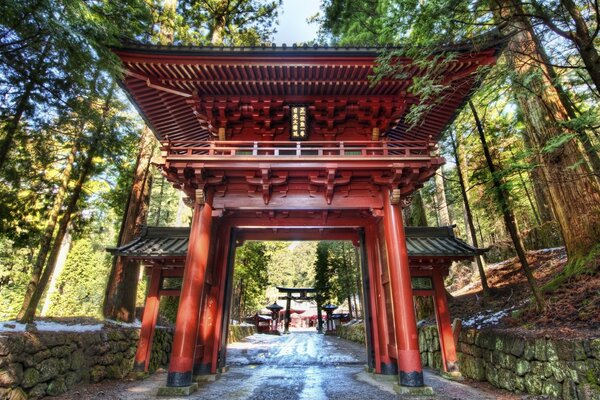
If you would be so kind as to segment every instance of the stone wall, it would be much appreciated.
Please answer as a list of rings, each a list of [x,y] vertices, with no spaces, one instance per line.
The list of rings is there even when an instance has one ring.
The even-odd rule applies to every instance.
[[[238,342],[246,337],[257,333],[256,327],[253,325],[235,325],[229,324],[229,330],[227,339],[228,343]]]
[[[339,325],[336,330],[336,335],[341,338],[365,345],[365,331],[363,323],[355,323],[353,324],[343,325]]]
[[[499,331],[479,331],[472,329],[464,329],[459,336],[458,353],[460,370],[464,376],[475,380],[486,381],[497,387],[511,391],[539,395],[545,395],[567,400],[600,400],[600,338],[588,340],[554,340],[546,338],[531,339],[515,336]],[[442,362],[437,328],[433,326],[419,327],[419,343],[422,365],[441,370]],[[362,324],[338,327],[338,336],[360,343],[364,343],[364,329]]]
[[[537,395],[541,394],[567,400],[575,399],[584,400],[600,400],[600,338],[588,340],[554,340],[547,338],[532,339],[514,336],[498,331],[479,331],[472,329],[462,330],[459,338],[458,351],[460,370],[465,377],[488,382],[497,387],[512,391]],[[423,365],[438,369],[441,364],[437,327],[429,326],[419,329],[419,343],[422,354]]]
[[[87,382],[97,382],[107,379],[120,379],[131,371],[139,335],[139,328],[103,328],[99,331],[75,333],[65,332],[38,332],[8,333],[0,335],[0,399],[32,399],[61,394],[77,384]],[[160,365],[166,365],[171,347],[171,330],[157,329],[155,336],[150,368],[154,370]]]

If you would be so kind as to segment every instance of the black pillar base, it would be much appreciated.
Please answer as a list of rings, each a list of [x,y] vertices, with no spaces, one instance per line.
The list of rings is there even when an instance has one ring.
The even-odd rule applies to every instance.
[[[168,372],[167,379],[167,387],[186,387],[192,385],[192,377],[193,375],[191,370],[187,372]]]
[[[398,373],[398,369],[396,364],[394,363],[383,363],[382,361],[381,366],[381,374],[384,375],[397,375]]]
[[[422,371],[413,371],[409,372],[399,371],[400,385],[410,387],[420,387],[424,386],[424,382],[423,375]]]
[[[198,365],[194,365],[193,371],[193,375],[207,375],[211,374],[211,364],[196,364]]]
[[[146,372],[145,369],[145,362],[141,362],[139,363],[134,363],[133,370],[133,372],[142,372],[140,373]]]

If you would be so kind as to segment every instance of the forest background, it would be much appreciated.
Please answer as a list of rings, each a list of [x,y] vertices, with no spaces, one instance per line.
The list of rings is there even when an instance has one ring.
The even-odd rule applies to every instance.
[[[159,146],[118,87],[120,69],[110,47],[129,42],[195,45],[270,45],[275,28],[281,1],[145,0],[86,1],[82,0],[8,0],[0,4],[0,274],[0,318],[30,320],[35,315],[65,316],[78,315],[132,319],[134,315],[116,315],[114,303],[140,301],[144,293],[144,279],[138,289],[139,268],[123,268],[122,260],[113,260],[104,248],[135,238],[143,225],[186,226],[191,215],[180,196],[149,163]],[[600,230],[600,131],[598,107],[600,95],[599,18],[598,4],[588,0],[558,0],[553,2],[510,0],[482,2],[435,0],[423,3],[411,0],[324,0],[312,21],[320,27],[319,36],[308,45],[400,45],[398,49],[383,49],[375,79],[404,74],[389,59],[409,55],[424,72],[424,78],[414,80],[411,91],[434,107],[444,86],[436,74],[455,54],[450,50],[439,53],[440,44],[467,42],[475,47],[493,42],[504,50],[495,67],[480,71],[480,89],[462,109],[440,142],[440,152],[449,162],[415,196],[405,215],[411,225],[456,225],[457,234],[473,245],[491,250],[476,263],[457,269],[452,279],[479,280],[486,292],[486,264],[516,255],[528,279],[538,312],[552,312],[553,293],[566,282],[597,278]],[[237,251],[236,283],[243,308],[239,316],[261,307],[269,300],[268,287],[276,284],[299,285],[323,284],[322,272],[335,279],[325,285],[335,290],[327,295],[332,301],[342,302],[350,291],[357,296],[361,285],[343,285],[338,260],[346,250],[355,275],[357,262],[354,252],[340,244],[320,245],[309,242],[294,245],[278,243],[253,244]],[[528,267],[526,250],[566,245],[569,262],[561,273],[540,288]],[[126,299],[115,282],[121,271],[131,271],[133,276],[127,278],[138,298]],[[417,130],[424,107],[413,107],[410,115]],[[591,307],[598,307],[598,288],[590,288]]]

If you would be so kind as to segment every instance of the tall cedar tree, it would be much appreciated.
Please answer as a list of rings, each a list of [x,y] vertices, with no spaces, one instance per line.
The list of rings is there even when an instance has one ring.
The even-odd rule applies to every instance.
[[[165,0],[160,18],[159,35],[155,40],[162,44],[203,44],[207,43],[220,44],[253,45],[267,40],[274,30],[273,23],[276,19],[278,6],[282,3],[275,1],[247,0],[225,1],[215,0]],[[140,144],[140,150],[125,215],[121,227],[118,244],[122,245],[139,235],[141,227],[146,224],[151,183],[150,162],[152,155],[150,148],[155,142],[149,129],[145,128]],[[135,296],[140,264],[132,261],[125,262],[121,257],[115,257],[105,295],[104,308],[104,317],[128,321],[135,317]]]

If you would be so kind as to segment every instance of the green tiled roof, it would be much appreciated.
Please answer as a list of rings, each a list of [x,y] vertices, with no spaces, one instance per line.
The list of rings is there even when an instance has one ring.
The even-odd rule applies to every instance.
[[[146,227],[140,237],[127,244],[117,248],[106,249],[115,255],[140,258],[161,258],[186,257],[190,228],[157,227]],[[406,234],[409,257],[433,257],[470,258],[482,251],[471,246],[454,236],[452,227],[407,227],[405,230]]]

